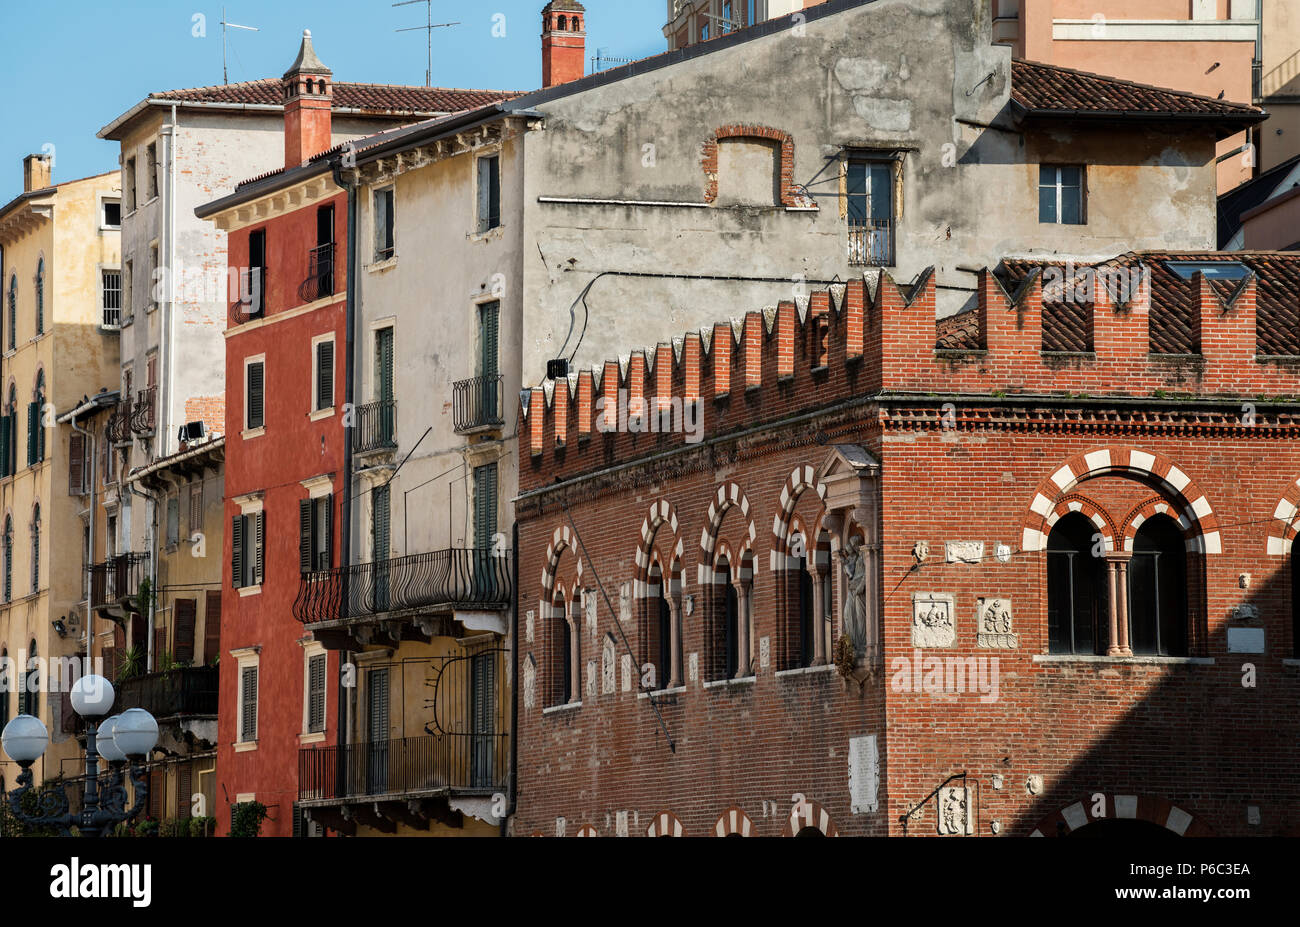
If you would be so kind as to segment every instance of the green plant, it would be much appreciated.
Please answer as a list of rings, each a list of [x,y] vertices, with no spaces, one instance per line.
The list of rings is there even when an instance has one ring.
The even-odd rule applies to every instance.
[[[232,823],[230,833],[230,837],[255,837],[259,835],[262,822],[267,816],[268,812],[266,806],[256,801],[237,803],[233,807]]]
[[[144,659],[145,655],[142,647],[135,645],[125,651],[122,657],[122,662],[118,673],[117,682],[122,682],[142,675],[144,667]]]
[[[840,674],[846,678],[852,678],[856,669],[856,658],[855,649],[851,639],[848,635],[844,633],[835,643],[833,647],[833,661]]]
[[[149,609],[153,599],[153,592],[151,583],[149,579],[143,579],[138,587],[137,600],[137,610],[142,615],[148,614]]]
[[[58,830],[52,826],[36,827],[22,822],[13,813],[6,794],[0,802],[0,837],[46,837],[59,836]],[[60,773],[24,794],[20,802],[21,809],[25,814],[40,814],[40,795],[47,790],[65,790],[67,786],[64,775]]]
[[[135,830],[136,836],[143,837],[155,837],[160,835],[160,823],[154,819],[146,819],[136,825]]]
[[[189,837],[206,837],[215,832],[215,817],[196,816],[189,819]]]

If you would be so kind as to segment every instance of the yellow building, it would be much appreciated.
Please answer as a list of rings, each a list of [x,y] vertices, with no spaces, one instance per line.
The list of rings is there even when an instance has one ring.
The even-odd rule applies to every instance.
[[[31,155],[23,160],[24,191],[0,209],[0,279],[4,288],[0,312],[0,549],[0,651],[10,672],[0,706],[4,724],[22,711],[39,716],[50,732],[50,747],[32,769],[37,781],[82,774],[76,720],[68,699],[69,678],[81,672],[86,645],[90,540],[103,551],[104,524],[94,516],[91,444],[68,425],[57,425],[58,412],[109,401],[101,386],[117,382],[119,360],[116,311],[120,304],[120,180],[118,171],[54,185],[49,156]],[[11,788],[19,768],[0,756],[0,777]]]

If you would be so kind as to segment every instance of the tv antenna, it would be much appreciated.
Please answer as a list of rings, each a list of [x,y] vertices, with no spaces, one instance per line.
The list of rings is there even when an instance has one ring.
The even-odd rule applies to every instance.
[[[225,6],[222,9],[222,20],[220,24],[222,28],[223,77],[223,84],[228,85],[227,56],[227,33],[228,29],[237,29],[256,32],[260,30],[255,27],[248,26],[227,22]]]
[[[397,29],[394,32],[426,31],[427,43],[427,56],[426,87],[431,87],[432,53],[432,34],[434,29],[461,25],[460,21],[436,24],[432,23],[432,0],[402,0],[402,2],[392,3],[393,8],[422,3],[426,4],[426,26]]]

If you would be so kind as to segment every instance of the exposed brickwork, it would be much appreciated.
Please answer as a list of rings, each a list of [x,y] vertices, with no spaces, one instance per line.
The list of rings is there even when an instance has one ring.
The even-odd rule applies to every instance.
[[[715,202],[718,195],[719,153],[718,144],[721,139],[748,138],[776,142],[780,144],[780,204],[790,208],[816,208],[815,202],[797,186],[794,177],[794,140],[789,133],[770,127],[751,125],[726,125],[719,128],[704,142],[702,152],[702,165],[705,176],[705,201],[711,204]]]

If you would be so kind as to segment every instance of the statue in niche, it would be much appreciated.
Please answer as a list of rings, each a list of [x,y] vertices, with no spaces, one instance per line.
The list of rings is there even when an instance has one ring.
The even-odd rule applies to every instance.
[[[844,633],[848,635],[853,643],[856,654],[860,658],[866,654],[866,595],[867,577],[866,558],[862,540],[855,536],[849,543],[847,549],[841,552],[846,590],[842,615]]]

